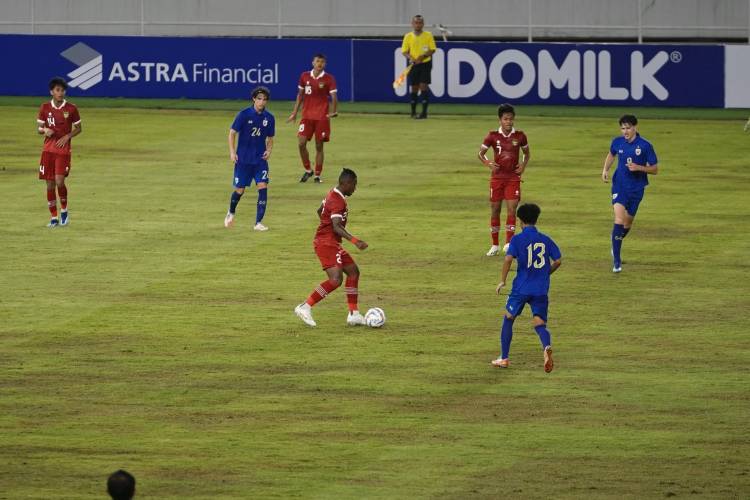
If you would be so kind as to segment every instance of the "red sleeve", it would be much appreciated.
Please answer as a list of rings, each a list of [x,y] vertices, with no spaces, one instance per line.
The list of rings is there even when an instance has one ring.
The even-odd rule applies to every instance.
[[[75,124],[81,121],[81,119],[78,110],[76,106],[73,106],[73,108],[70,117],[72,123]]]
[[[334,194],[334,196],[332,196],[328,205],[329,212],[331,216],[336,215],[343,217],[344,213],[346,210],[346,202],[338,194]]]
[[[528,141],[526,136],[525,133],[521,133],[520,145],[523,149],[524,148],[528,147]]]
[[[41,124],[42,124],[46,123],[46,119],[45,106],[43,103],[40,107],[37,120]]]
[[[330,76],[329,89],[329,93],[332,93],[333,91],[337,91],[336,81],[334,76],[332,75],[328,75]]]
[[[300,76],[298,83],[298,89],[304,89],[304,85],[305,83],[303,79],[305,74],[306,73],[301,73]]]
[[[493,142],[492,135],[490,132],[484,139],[482,143],[485,147],[489,148],[491,147]]]

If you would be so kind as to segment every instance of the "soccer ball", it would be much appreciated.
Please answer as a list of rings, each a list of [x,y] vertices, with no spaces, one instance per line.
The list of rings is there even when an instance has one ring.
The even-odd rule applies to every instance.
[[[381,327],[385,324],[386,316],[384,312],[381,308],[376,307],[368,310],[365,315],[365,321],[366,325],[370,327],[377,328]]]

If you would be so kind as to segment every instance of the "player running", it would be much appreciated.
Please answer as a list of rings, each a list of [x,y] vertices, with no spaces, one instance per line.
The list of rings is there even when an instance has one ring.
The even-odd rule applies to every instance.
[[[311,71],[302,73],[298,83],[298,93],[293,110],[286,123],[296,121],[298,110],[302,104],[302,117],[298,130],[298,145],[300,155],[305,172],[299,181],[304,183],[313,175],[307,146],[307,142],[315,136],[316,155],[315,160],[314,182],[320,183],[324,159],[324,143],[329,141],[331,132],[330,118],[337,116],[337,109],[338,103],[336,81],[333,75],[325,72],[326,56],[322,54],[315,54],[312,63],[313,67]],[[332,108],[329,114],[329,95],[331,100]]]
[[[45,136],[42,154],[39,165],[39,179],[46,180],[48,207],[51,217],[47,226],[53,228],[59,225],[65,226],[69,223],[68,204],[68,193],[65,181],[70,172],[71,164],[71,139],[82,132],[81,121],[77,107],[65,100],[67,84],[63,78],[55,77],[49,83],[49,88],[52,98],[50,102],[43,103],[40,107],[37,120],[37,130],[39,134]],[[60,219],[58,219],[57,194],[60,199]]]
[[[501,204],[505,199],[507,210],[505,232],[507,239],[502,251],[507,251],[508,244],[515,233],[516,211],[521,195],[521,177],[525,170],[530,158],[530,150],[526,135],[521,131],[514,128],[515,111],[513,106],[506,103],[498,106],[499,130],[490,131],[480,147],[478,157],[482,163],[490,169],[490,198],[491,218],[490,222],[492,245],[486,255],[491,257],[499,254],[499,240]],[[490,147],[495,155],[492,161],[484,155]],[[522,152],[523,158],[519,163]]]
[[[342,271],[346,276],[345,290],[349,309],[347,325],[364,325],[365,321],[363,316],[358,310],[358,288],[359,270],[353,259],[341,245],[342,238],[349,240],[360,250],[364,250],[368,247],[367,243],[351,235],[345,228],[348,218],[348,210],[346,198],[355,192],[357,184],[357,177],[354,171],[344,168],[339,176],[338,185],[329,192],[317,211],[320,221],[314,240],[314,249],[328,278],[317,286],[304,303],[297,306],[294,311],[299,318],[308,325],[313,327],[317,325],[312,317],[311,308],[341,285],[343,276]]]
[[[501,355],[490,363],[494,366],[504,368],[509,367],[509,351],[512,338],[513,321],[522,311],[525,305],[529,303],[532,313],[532,322],[541,342],[544,355],[544,369],[548,374],[553,368],[553,363],[550,334],[546,327],[548,307],[548,293],[550,282],[550,277],[561,265],[561,254],[559,248],[551,238],[539,232],[535,226],[541,211],[536,204],[524,204],[518,208],[517,214],[521,221],[522,231],[511,239],[502,268],[501,281],[496,288],[498,295],[505,284],[513,259],[517,259],[517,273],[507,300],[500,338],[501,348]]]
[[[246,188],[255,180],[258,195],[254,231],[267,231],[268,227],[262,223],[267,205],[267,187],[269,180],[269,167],[268,163],[273,147],[273,140],[275,133],[275,120],[273,115],[265,109],[270,97],[270,90],[262,86],[254,89],[251,94],[253,105],[239,112],[230,128],[228,139],[230,158],[234,165],[234,179],[233,184],[234,190],[231,196],[229,208],[224,221],[224,227],[233,227],[236,208]]]
[[[618,159],[618,165],[612,178],[612,202],[614,213],[614,224],[611,236],[611,251],[613,259],[613,273],[622,272],[621,248],[623,240],[630,230],[640,203],[643,198],[645,188],[648,184],[648,174],[658,174],[657,156],[651,143],[641,137],[637,130],[637,118],[633,115],[623,115],[619,120],[622,137],[615,137],[611,143],[610,149],[605,159],[601,177],[605,183],[609,181],[609,171],[616,155]]]

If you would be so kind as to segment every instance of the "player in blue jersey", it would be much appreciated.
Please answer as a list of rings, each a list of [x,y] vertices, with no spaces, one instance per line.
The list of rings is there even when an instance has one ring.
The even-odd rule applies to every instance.
[[[265,87],[260,86],[254,89],[251,94],[253,105],[239,112],[236,117],[230,129],[228,138],[230,158],[234,164],[234,190],[231,196],[229,209],[224,221],[224,227],[233,227],[236,208],[246,188],[255,180],[258,195],[254,231],[267,231],[268,229],[262,222],[267,207],[267,187],[269,180],[269,171],[268,160],[271,155],[275,130],[275,120],[273,115],[265,109],[270,97],[270,91]]]
[[[619,120],[622,137],[614,138],[612,142],[604,163],[602,174],[602,179],[605,183],[609,181],[609,170],[616,156],[618,160],[618,165],[612,178],[612,202],[614,213],[614,225],[611,236],[611,248],[613,259],[613,273],[622,272],[621,248],[623,240],[630,230],[639,205],[643,197],[645,188],[648,184],[648,174],[658,174],[657,156],[650,142],[641,137],[637,130],[637,118],[633,115],[623,115]]]
[[[543,349],[544,369],[548,374],[553,368],[553,363],[550,332],[546,329],[550,277],[561,265],[561,252],[553,240],[537,230],[536,225],[541,209],[536,204],[524,204],[517,209],[517,216],[521,222],[522,231],[512,237],[504,260],[500,282],[495,289],[498,294],[504,286],[513,260],[517,259],[517,273],[507,300],[500,338],[501,355],[490,363],[495,366],[505,368],[509,366],[509,354],[514,320],[528,303],[531,309],[534,328],[540,339]]]

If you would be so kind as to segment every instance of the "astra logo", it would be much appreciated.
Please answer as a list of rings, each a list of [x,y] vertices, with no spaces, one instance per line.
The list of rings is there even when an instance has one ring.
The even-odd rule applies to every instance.
[[[85,90],[102,81],[103,61],[102,55],[84,43],[79,42],[59,54],[79,67],[66,75],[72,79],[67,83],[71,87],[78,87]]]
[[[446,96],[460,98],[472,97],[482,91],[488,81],[495,92],[501,97],[515,99],[531,94],[543,99],[549,99],[554,89],[564,90],[570,99],[598,99],[616,101],[630,99],[641,100],[646,88],[662,102],[669,97],[669,92],[656,77],[656,73],[669,61],[678,62],[667,51],[659,51],[647,62],[642,51],[636,50],[630,53],[629,61],[617,60],[613,63],[619,67],[628,65],[630,78],[629,87],[612,86],[613,65],[612,54],[607,50],[570,50],[559,65],[548,50],[540,50],[535,57],[517,49],[506,49],[501,51],[487,64],[480,54],[470,49],[462,48],[453,48],[446,51],[438,49],[433,56],[433,65],[431,90],[437,97]],[[407,66],[399,47],[394,52],[394,75],[398,76]],[[511,82],[506,81],[502,70],[509,65],[515,65],[520,71],[520,80]],[[408,91],[405,85],[396,89],[396,95],[403,96]],[[471,72],[465,67],[470,66]]]

